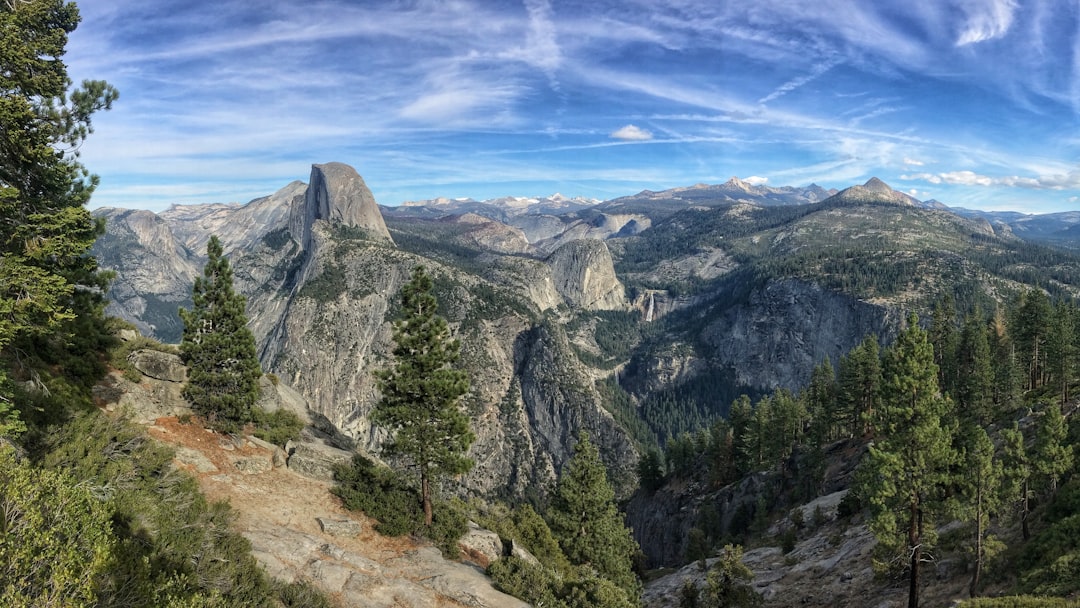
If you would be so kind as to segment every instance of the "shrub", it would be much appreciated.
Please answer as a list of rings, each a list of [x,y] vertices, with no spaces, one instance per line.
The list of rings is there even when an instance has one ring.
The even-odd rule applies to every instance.
[[[790,512],[789,517],[792,523],[795,528],[801,530],[805,525],[805,519],[802,507],[797,507]]]
[[[418,493],[403,476],[388,468],[379,466],[358,453],[350,464],[335,466],[335,478],[337,483],[332,492],[342,498],[347,509],[361,511],[379,521],[374,527],[379,533],[388,536],[399,536],[407,534],[417,534],[430,540],[437,545],[447,558],[454,559],[460,556],[457,542],[467,530],[467,506],[457,498],[449,501],[437,500],[433,503],[433,521],[431,526],[424,526]]]
[[[533,564],[515,556],[509,556],[497,560],[488,566],[487,573],[491,578],[496,588],[536,606],[560,606],[564,604],[556,597],[562,584],[556,574],[549,569]]]
[[[277,599],[284,608],[335,608],[336,604],[331,602],[323,593],[306,581],[300,580],[289,583],[275,579],[272,585]]]
[[[419,529],[422,522],[422,514],[417,494],[404,478],[388,468],[378,466],[368,458],[357,454],[349,465],[336,465],[334,472],[337,483],[332,492],[342,498],[347,509],[361,511],[378,520],[375,529],[381,534],[388,536],[398,536],[411,533]]]
[[[797,538],[795,529],[788,529],[780,536],[782,550],[784,554],[789,553],[795,549]]]
[[[299,439],[300,433],[304,426],[303,422],[295,412],[284,409],[279,409],[273,412],[269,412],[257,407],[252,409],[253,415],[253,434],[257,437],[274,445],[283,446],[289,441]]]

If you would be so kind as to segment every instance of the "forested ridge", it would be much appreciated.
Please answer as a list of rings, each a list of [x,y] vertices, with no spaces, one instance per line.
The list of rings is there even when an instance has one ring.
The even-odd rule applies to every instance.
[[[723,528],[719,514],[703,512],[691,534],[686,561],[701,559],[731,542],[756,544],[776,541],[763,535],[765,522],[824,493],[829,455],[839,446],[865,446],[855,479],[840,508],[843,518],[866,517],[879,541],[875,560],[883,575],[912,577],[915,597],[926,583],[918,580],[919,551],[962,556],[967,568],[971,597],[982,594],[984,585],[1000,592],[1073,598],[1080,590],[1080,577],[1071,566],[1080,556],[1080,545],[1069,533],[1080,514],[1074,510],[1080,486],[1075,450],[1080,424],[1071,414],[1076,408],[1075,390],[1080,383],[1080,315],[1073,299],[1053,300],[1042,290],[1028,290],[1007,305],[989,312],[977,307],[960,315],[951,299],[941,300],[923,322],[913,315],[895,343],[882,347],[872,335],[834,365],[827,359],[815,369],[809,385],[796,393],[781,389],[754,400],[742,395],[731,404],[727,417],[695,432],[685,432],[668,440],[662,452],[647,451],[638,467],[643,493],[692,479],[711,489],[738,483],[747,476],[766,474],[768,481],[758,503]],[[957,524],[946,538],[938,538],[935,531],[951,521]],[[906,517],[918,512],[918,526]],[[904,479],[920,485],[903,488]]]

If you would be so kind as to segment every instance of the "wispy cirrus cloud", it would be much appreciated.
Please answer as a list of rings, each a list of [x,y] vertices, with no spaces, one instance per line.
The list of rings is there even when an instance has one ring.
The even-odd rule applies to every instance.
[[[905,180],[920,180],[935,184],[943,184],[986,187],[999,186],[1040,190],[1060,190],[1080,188],[1080,170],[1063,174],[1034,176],[992,176],[984,175],[968,170],[960,170],[951,172],[904,174],[899,177]]]
[[[534,194],[572,184],[621,194],[743,175],[768,175],[773,184],[816,182],[840,188],[869,178],[922,180],[928,197],[963,197],[969,206],[1016,199],[1028,205],[1065,203],[1045,193],[1080,189],[1071,169],[1080,147],[1062,128],[1080,114],[1080,11],[1064,0],[946,0],[926,3],[763,0],[747,3],[700,0],[595,0],[586,4],[531,0],[495,3],[470,0],[376,3],[324,0],[301,7],[281,1],[221,0],[213,11],[177,0],[82,3],[83,20],[66,57],[75,78],[106,78],[122,90],[114,111],[94,118],[97,132],[83,148],[85,163],[104,178],[94,203],[161,206],[182,196],[185,201],[255,198],[307,174],[308,163],[338,160],[355,164],[383,203],[434,196]],[[498,186],[544,190],[491,192]],[[927,167],[962,167],[964,171],[926,171]]]
[[[956,41],[956,46],[963,46],[999,38],[1007,33],[1013,22],[1017,4],[1014,0],[980,0],[961,2],[961,8],[966,14],[966,19],[961,25],[961,29]]]

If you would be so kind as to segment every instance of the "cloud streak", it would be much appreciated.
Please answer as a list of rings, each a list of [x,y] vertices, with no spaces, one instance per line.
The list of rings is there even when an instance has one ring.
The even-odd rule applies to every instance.
[[[761,0],[754,2],[611,0],[575,3],[534,0],[500,3],[471,0],[370,3],[325,0],[302,7],[280,1],[222,0],[213,12],[179,0],[83,3],[84,22],[72,36],[67,60],[75,80],[104,77],[122,91],[114,111],[94,118],[97,131],[83,148],[83,160],[104,179],[94,204],[161,207],[174,202],[247,201],[307,175],[310,163],[337,160],[355,165],[383,203],[443,196],[611,192],[616,195],[743,175],[769,177],[771,182],[844,187],[870,178],[922,181],[928,196],[990,206],[1012,201],[1030,208],[1061,205],[1080,190],[1073,168],[1080,146],[1059,127],[1080,117],[1080,11],[1061,0],[945,0],[930,3]]]

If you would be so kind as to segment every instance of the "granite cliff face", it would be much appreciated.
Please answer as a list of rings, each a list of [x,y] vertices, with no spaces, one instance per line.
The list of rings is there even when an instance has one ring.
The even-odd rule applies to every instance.
[[[363,230],[372,238],[392,240],[373,195],[355,169],[342,163],[313,164],[310,179],[303,201],[295,198],[290,209],[289,228],[290,234],[307,248],[315,222],[319,220]]]
[[[806,385],[814,367],[827,357],[834,364],[869,333],[890,340],[902,314],[895,308],[870,304],[799,280],[784,280],[769,283],[751,293],[745,302],[729,309],[705,326],[700,336],[710,357],[733,369],[738,383],[763,389],[786,388],[794,391]]]
[[[547,259],[555,279],[555,287],[572,308],[587,310],[623,310],[629,307],[624,286],[616,277],[610,252],[602,240],[575,240],[559,248]]]
[[[142,334],[158,336],[167,341],[178,341],[182,331],[182,325],[176,313],[177,308],[190,306],[192,285],[195,277],[201,270],[199,259],[173,232],[169,224],[162,218],[149,211],[103,208],[95,211],[96,216],[106,218],[106,232],[95,245],[92,251],[103,268],[117,270],[118,274],[111,286],[106,313],[133,322]]]

